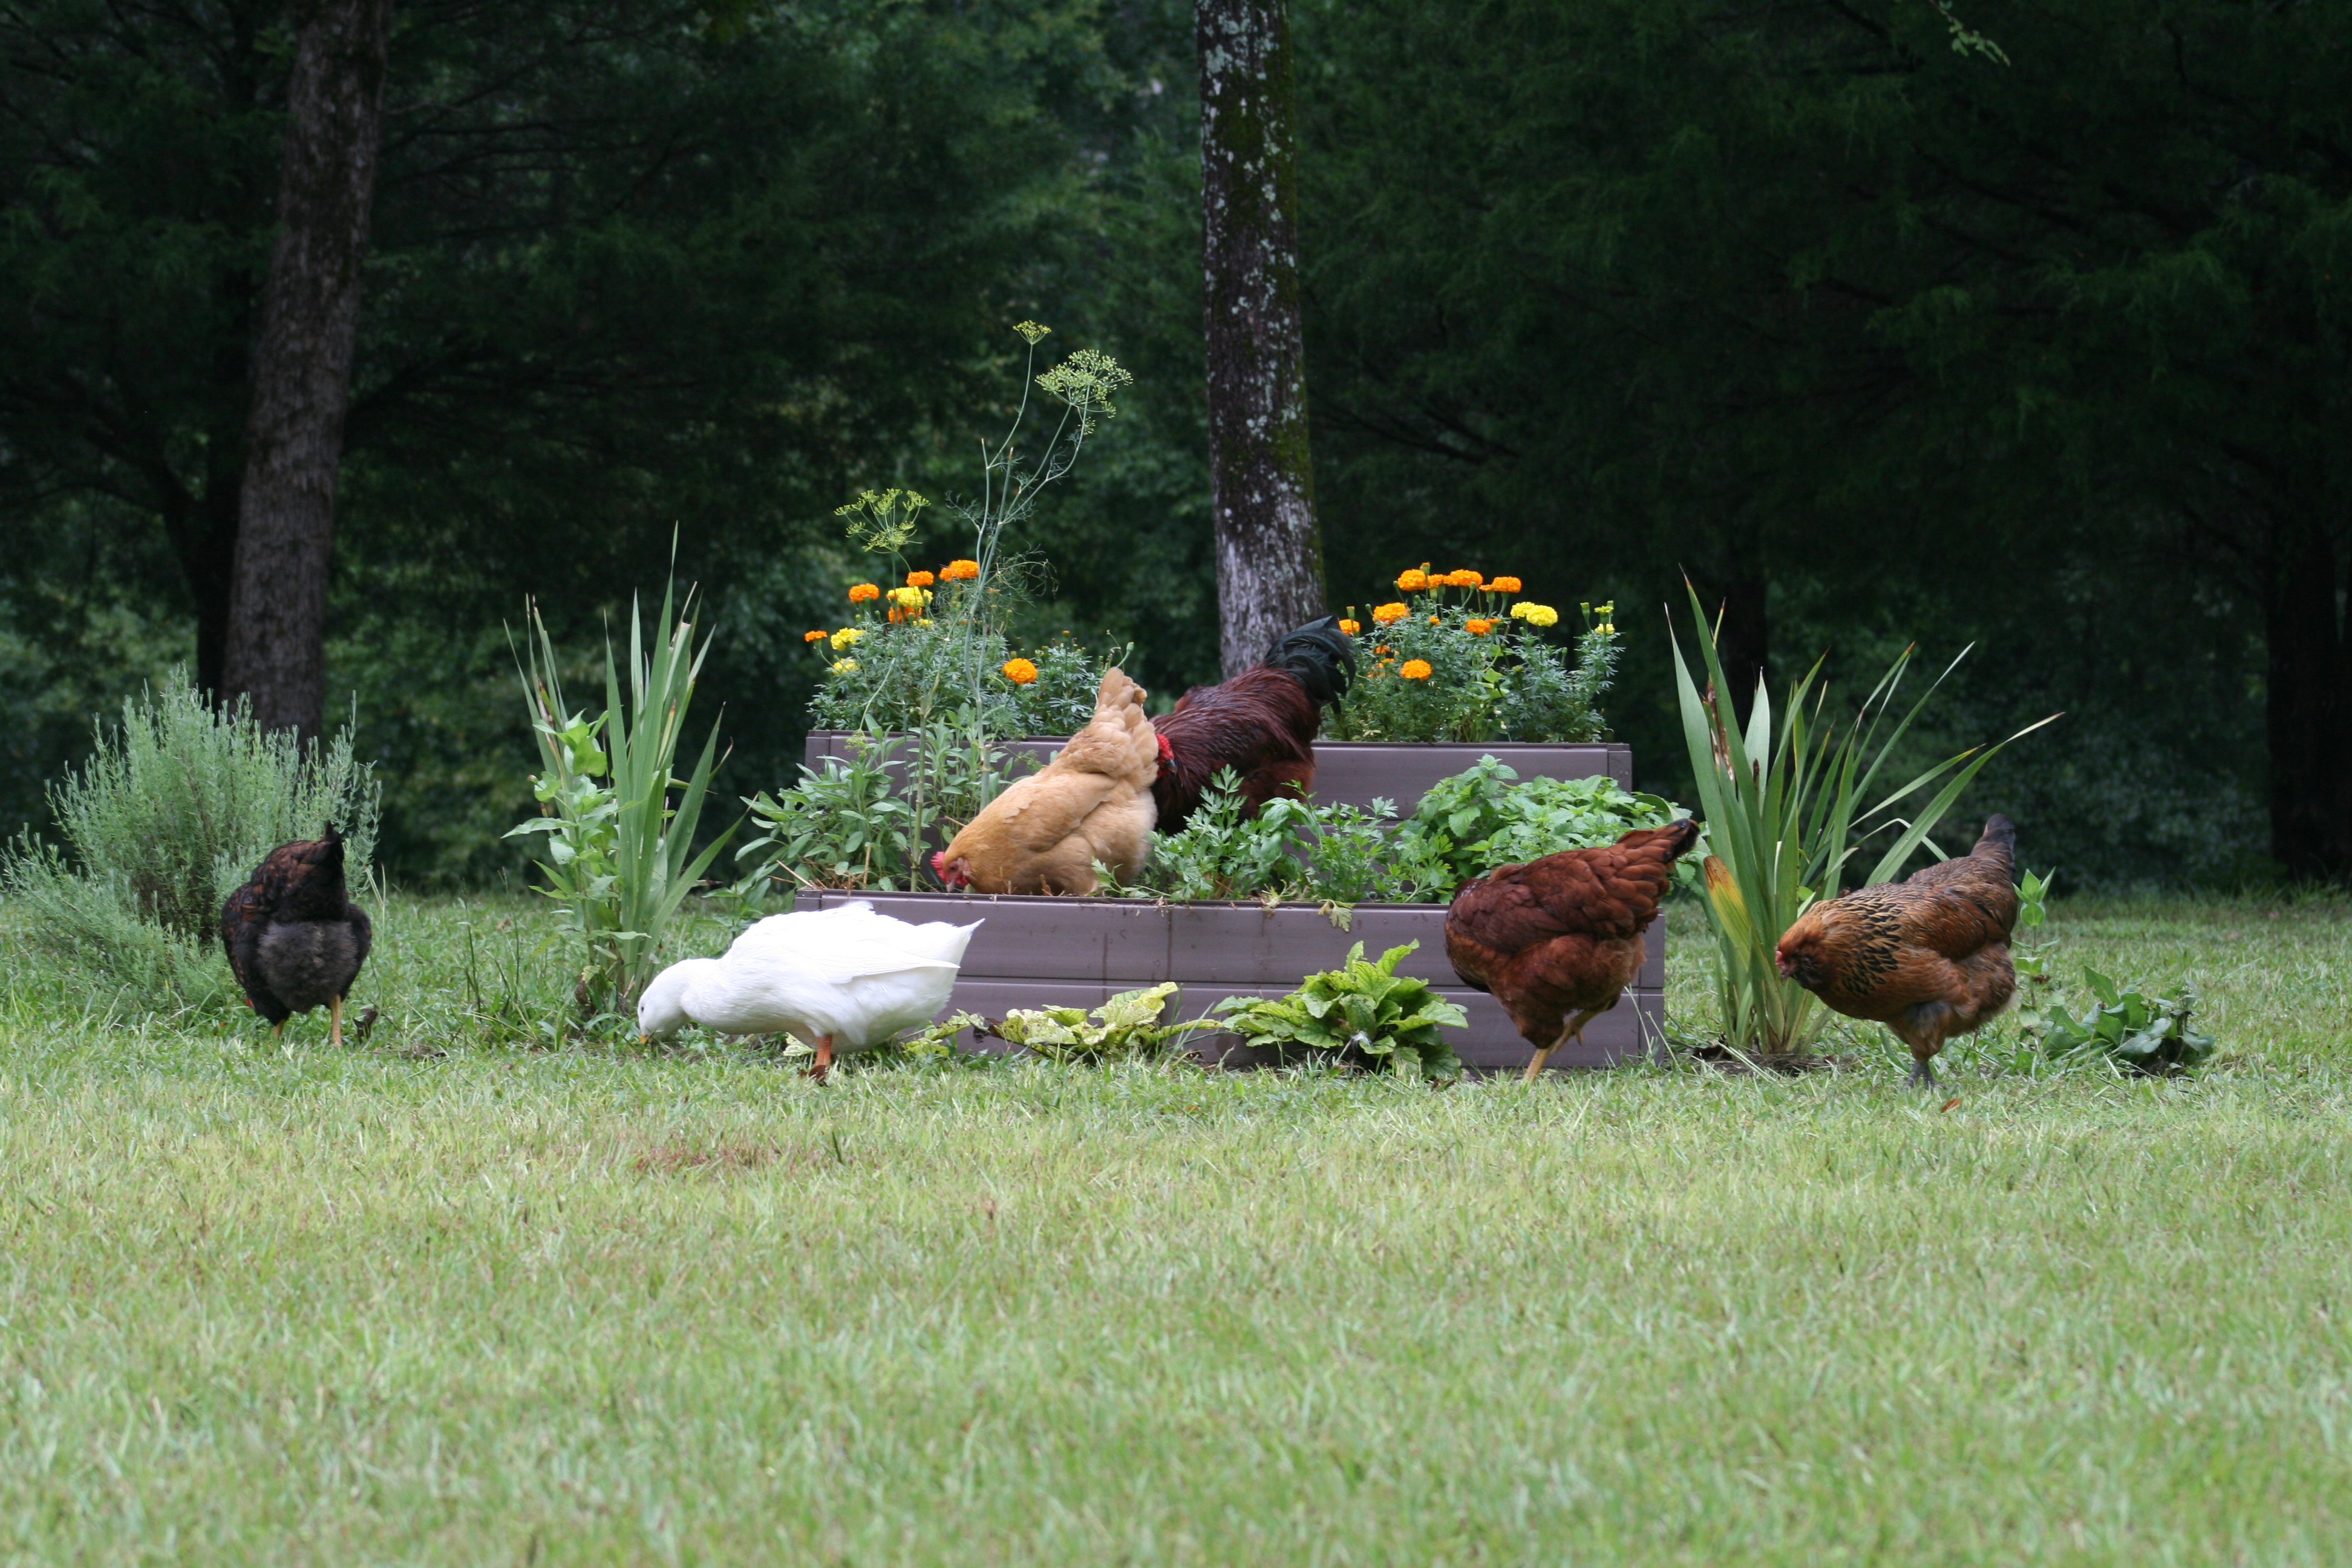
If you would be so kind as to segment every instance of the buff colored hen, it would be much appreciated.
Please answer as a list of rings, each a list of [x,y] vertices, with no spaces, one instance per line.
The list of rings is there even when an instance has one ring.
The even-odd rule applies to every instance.
[[[1092,894],[1097,890],[1097,861],[1125,879],[1137,874],[1147,861],[1157,813],[1152,791],[1164,752],[1151,721],[1144,711],[1144,689],[1114,667],[1103,676],[1094,715],[1041,772],[1011,784],[932,858],[933,868],[948,887],[991,894]]]

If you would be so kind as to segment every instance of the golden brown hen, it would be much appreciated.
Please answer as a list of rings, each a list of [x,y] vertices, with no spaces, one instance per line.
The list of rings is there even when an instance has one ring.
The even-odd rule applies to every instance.
[[[1992,815],[1970,854],[1928,867],[1902,882],[1869,886],[1811,907],[1781,936],[1775,954],[1778,970],[1844,1016],[1885,1023],[1913,1054],[1912,1085],[1931,1088],[1937,1083],[1930,1062],[1947,1040],[1981,1027],[2010,1003],[2016,986],[2009,944],[2021,906],[2014,880],[2014,827],[2005,815]]]
[[[1156,813],[1152,786],[1161,761],[1160,742],[1143,707],[1146,692],[1114,666],[1103,676],[1094,715],[1040,772],[1012,783],[932,858],[933,868],[948,887],[992,894],[1092,894],[1097,889],[1097,862],[1123,878],[1132,878],[1147,861]]]
[[[1638,972],[1643,956],[1643,936],[1673,881],[1673,865],[1699,837],[1698,825],[1684,818],[1662,827],[1629,831],[1612,846],[1563,851],[1521,865],[1506,865],[1462,887],[1448,910],[1445,930],[1447,956],[1463,982],[1494,995],[1535,1050],[1525,1076],[1531,1082],[1553,1052],[1576,1038],[1591,1019],[1611,1009]]]

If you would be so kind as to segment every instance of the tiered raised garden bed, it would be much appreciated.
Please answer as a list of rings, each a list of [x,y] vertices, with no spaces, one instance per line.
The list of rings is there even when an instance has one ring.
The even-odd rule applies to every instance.
[[[1524,1068],[1531,1052],[1496,1002],[1461,984],[1444,958],[1443,905],[1358,905],[1343,931],[1318,906],[1247,903],[1155,903],[1139,900],[971,896],[946,893],[824,893],[803,894],[801,908],[822,908],[864,897],[880,912],[911,921],[985,920],[966,955],[950,1006],[997,1017],[1013,1007],[1097,1005],[1116,993],[1171,979],[1182,984],[1181,1016],[1200,1017],[1225,995],[1284,995],[1308,973],[1335,967],[1359,940],[1369,957],[1412,940],[1421,943],[1400,970],[1431,981],[1468,1013],[1468,1028],[1448,1036],[1466,1066],[1485,1073]],[[1379,796],[1408,814],[1431,786],[1492,753],[1526,778],[1609,776],[1631,787],[1631,753],[1624,745],[1318,743],[1317,799],[1367,806]],[[1644,966],[1616,1008],[1587,1026],[1580,1047],[1551,1058],[1554,1068],[1601,1067],[1640,1058],[1660,1037],[1664,1019],[1664,921],[1650,930]],[[1192,1036],[1195,1054],[1235,1066],[1255,1062],[1232,1035]],[[846,737],[836,731],[809,736],[807,760],[846,753]],[[1038,738],[1015,744],[1048,757],[1063,742]]]

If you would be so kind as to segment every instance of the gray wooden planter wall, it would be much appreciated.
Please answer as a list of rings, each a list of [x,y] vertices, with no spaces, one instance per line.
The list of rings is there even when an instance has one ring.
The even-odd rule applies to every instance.
[[[1468,1014],[1468,1028],[1447,1033],[1469,1067],[1487,1072],[1524,1068],[1531,1050],[1492,997],[1462,985],[1444,957],[1443,905],[1359,905],[1343,931],[1318,906],[1256,903],[1155,903],[1135,900],[972,896],[947,893],[853,893],[829,890],[801,895],[799,908],[822,909],[862,898],[884,914],[909,921],[982,920],[963,963],[950,1006],[995,1017],[1014,1007],[1097,1005],[1116,993],[1173,979],[1181,985],[1181,1017],[1198,1018],[1226,995],[1282,995],[1310,973],[1337,967],[1360,940],[1369,958],[1413,940],[1421,944],[1399,970],[1430,981]],[[1408,815],[1429,787],[1493,753],[1525,778],[1609,776],[1631,787],[1631,751],[1622,745],[1318,743],[1317,799],[1368,805],[1379,796]],[[1553,1068],[1608,1066],[1640,1057],[1661,1037],[1664,1020],[1664,921],[1649,931],[1643,967],[1615,1009],[1588,1026],[1580,1048],[1553,1056]],[[1192,1036],[1195,1055],[1237,1066],[1255,1064],[1234,1036]],[[808,737],[807,760],[847,753],[845,735],[821,731]],[[1063,742],[1038,738],[1015,744],[1048,757]]]

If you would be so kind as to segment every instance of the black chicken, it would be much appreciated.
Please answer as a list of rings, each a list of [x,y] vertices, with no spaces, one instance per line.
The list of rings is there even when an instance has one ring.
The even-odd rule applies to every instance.
[[[321,840],[289,842],[267,855],[250,879],[229,897],[222,911],[220,932],[233,972],[254,1008],[273,1025],[273,1039],[280,1036],[287,1017],[325,1005],[331,1008],[331,1043],[341,1045],[342,1005],[370,951],[373,931],[367,914],[346,898],[344,839],[331,823]]]

